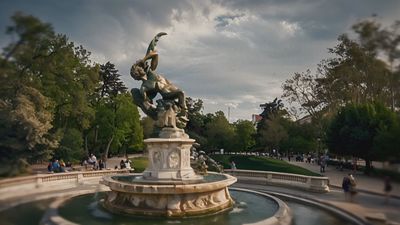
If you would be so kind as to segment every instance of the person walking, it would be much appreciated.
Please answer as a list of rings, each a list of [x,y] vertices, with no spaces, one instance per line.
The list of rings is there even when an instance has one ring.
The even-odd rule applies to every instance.
[[[349,177],[350,176],[345,176],[343,179],[342,184],[342,188],[344,192],[345,196],[345,200],[347,201],[350,200],[350,189],[351,183]]]
[[[356,186],[356,184],[357,186],[356,181],[353,175],[351,174],[349,174],[350,186],[350,201],[353,202],[354,197],[357,193]]]
[[[326,161],[324,156],[321,156],[320,161],[320,172],[323,173],[325,172]]]
[[[236,165],[234,161],[232,161],[231,164],[231,168],[232,170],[236,170]]]
[[[384,179],[384,185],[385,199],[385,203],[386,205],[389,201],[390,195],[391,189],[392,191],[392,186],[390,180],[390,179],[387,175]]]

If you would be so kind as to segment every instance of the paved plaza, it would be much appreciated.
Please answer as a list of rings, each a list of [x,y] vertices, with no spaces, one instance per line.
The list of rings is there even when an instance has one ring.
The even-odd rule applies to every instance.
[[[357,189],[362,191],[379,194],[384,194],[384,182],[383,178],[378,178],[364,175],[362,172],[357,172],[352,175],[355,177],[357,184]],[[331,186],[341,187],[343,178],[349,174],[347,173],[354,173],[350,170],[346,170],[340,171],[334,166],[329,166],[325,168],[325,173],[321,174],[329,178]],[[320,167],[315,163],[311,163],[290,161],[291,164],[305,168],[316,173],[320,173]],[[392,195],[400,199],[400,184],[392,182],[392,188],[391,195]]]

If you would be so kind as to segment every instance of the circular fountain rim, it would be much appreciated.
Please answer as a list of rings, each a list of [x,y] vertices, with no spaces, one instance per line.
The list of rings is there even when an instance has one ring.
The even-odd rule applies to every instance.
[[[353,212],[346,210],[328,202],[324,201],[319,201],[321,200],[307,198],[281,192],[280,192],[264,190],[259,192],[263,193],[261,194],[266,194],[272,196],[277,196],[279,200],[280,199],[287,200],[299,203],[303,205],[307,205],[309,206],[318,208],[331,213],[342,218],[343,219],[349,221],[354,224],[361,225],[368,223],[367,221],[358,215],[353,213]],[[229,188],[233,190],[236,188]],[[243,189],[246,190],[248,189]]]
[[[151,194],[174,194],[197,193],[206,192],[212,190],[222,189],[236,182],[237,178],[227,174],[221,174],[227,178],[225,179],[216,181],[197,183],[185,183],[181,181],[175,181],[171,180],[169,181],[165,180],[160,182],[157,179],[157,182],[143,183],[139,182],[135,183],[121,181],[113,179],[116,175],[108,175],[103,177],[100,183],[110,187],[110,189],[115,191],[129,193],[136,192],[134,193]],[[117,175],[118,176],[133,176],[131,175]]]
[[[118,178],[123,177],[140,177],[144,178],[140,180],[134,180],[135,185],[136,184],[145,184],[152,185],[150,184],[182,185],[196,184],[207,183],[211,183],[220,181],[224,181],[233,177],[235,176],[223,173],[211,172],[208,171],[206,175],[201,176],[200,175],[201,179],[189,179],[185,180],[179,179],[149,179],[144,177],[142,173],[127,174],[123,174],[109,175],[111,179],[115,180],[119,182],[123,182],[128,184],[132,184],[133,182],[121,180],[118,180]],[[221,177],[223,179],[205,181],[204,177],[210,176],[209,175]]]
[[[164,142],[171,143],[186,143],[191,144],[195,142],[196,141],[195,139],[185,138],[147,138],[149,139],[144,139],[144,143],[148,144],[157,143],[166,143]]]

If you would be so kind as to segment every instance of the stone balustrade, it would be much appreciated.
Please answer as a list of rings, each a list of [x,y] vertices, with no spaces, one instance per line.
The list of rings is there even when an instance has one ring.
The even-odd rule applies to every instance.
[[[223,171],[238,178],[238,182],[271,185],[277,185],[281,186],[294,187],[316,192],[329,192],[329,177],[308,176],[286,173],[273,172],[267,171],[243,170],[234,170],[228,169]]]
[[[22,177],[13,178],[9,178],[0,180],[0,200],[31,194],[34,194],[44,192],[51,190],[60,190],[72,188],[86,183],[90,183],[97,184],[101,177],[107,175],[129,173],[129,170],[102,170],[98,171],[86,171],[72,172],[62,173],[44,174],[40,174]]]

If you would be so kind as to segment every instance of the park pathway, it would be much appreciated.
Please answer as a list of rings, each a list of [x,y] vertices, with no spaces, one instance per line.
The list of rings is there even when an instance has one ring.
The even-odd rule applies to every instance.
[[[340,188],[342,184],[343,177],[347,176],[348,174],[353,172],[350,170],[346,170],[340,171],[334,166],[329,166],[325,168],[325,173],[320,173],[320,167],[315,163],[311,163],[290,161],[289,163],[295,165],[302,167],[309,170],[313,172],[319,173],[329,178],[330,184],[332,186],[338,187]],[[378,178],[364,175],[362,172],[356,172],[353,176],[355,177],[357,184],[357,190],[377,194],[384,194],[383,187],[384,189],[384,183],[383,178]],[[398,183],[392,182],[392,188],[391,195],[396,197],[400,199],[400,184]]]
[[[305,199],[310,199],[321,203],[327,206],[330,206],[342,209],[356,216],[363,218],[368,225],[400,225],[400,199],[391,199],[386,205],[383,196],[367,193],[360,193],[355,196],[354,201],[350,202],[345,199],[344,195],[340,189],[332,188],[330,192],[326,193],[321,193],[307,192],[294,188],[288,188],[276,186],[251,184],[238,182],[238,183],[233,184],[233,187],[245,188],[270,193],[282,193]]]

